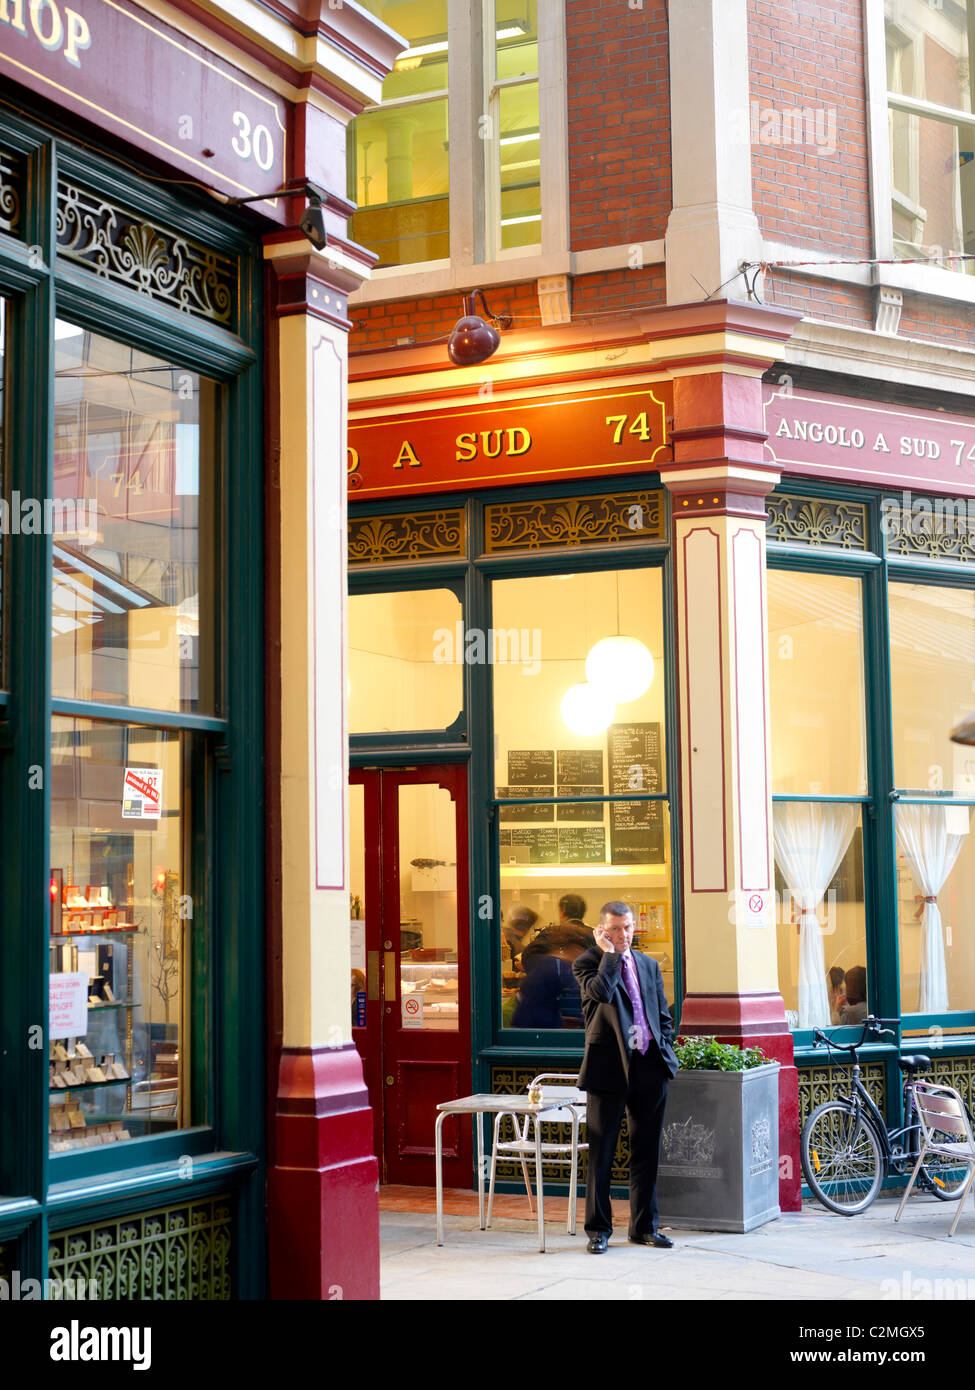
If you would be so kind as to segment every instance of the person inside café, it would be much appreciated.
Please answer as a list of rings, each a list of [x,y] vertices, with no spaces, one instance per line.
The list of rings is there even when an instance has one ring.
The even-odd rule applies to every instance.
[[[572,962],[587,949],[589,932],[581,921],[567,921],[546,929],[547,943],[544,951],[535,953],[527,964],[527,973],[520,987],[511,1020],[511,1026],[521,1028],[579,1028],[583,1027],[581,992],[571,970]]]
[[[845,980],[845,1000],[838,1010],[839,1024],[850,1024],[861,1022],[867,1015],[868,1011],[865,967],[859,965],[847,970]]]

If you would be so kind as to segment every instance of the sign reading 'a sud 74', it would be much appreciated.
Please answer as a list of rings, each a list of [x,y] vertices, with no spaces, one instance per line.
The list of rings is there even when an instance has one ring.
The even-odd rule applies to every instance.
[[[672,407],[672,388],[668,382],[620,390],[592,391],[580,396],[535,398],[456,407],[414,414],[350,419],[348,433],[349,494],[356,498],[451,489],[469,489],[574,477],[589,477],[654,468],[668,447],[667,416]]]

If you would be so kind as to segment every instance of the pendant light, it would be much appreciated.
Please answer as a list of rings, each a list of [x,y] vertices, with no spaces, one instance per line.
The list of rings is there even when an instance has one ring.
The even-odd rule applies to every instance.
[[[561,699],[561,713],[563,721],[572,732],[583,737],[590,737],[603,733],[614,720],[616,709],[616,703],[612,693],[606,688],[600,688],[587,683],[579,683],[569,688]]]
[[[594,644],[586,657],[585,670],[588,683],[598,689],[605,689],[617,703],[628,703],[639,698],[649,689],[655,674],[654,657],[640,639],[620,634],[620,572],[617,573],[616,635],[601,639]]]

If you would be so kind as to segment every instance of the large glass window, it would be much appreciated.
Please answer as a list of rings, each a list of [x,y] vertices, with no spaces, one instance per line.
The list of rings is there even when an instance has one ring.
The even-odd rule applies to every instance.
[[[867,787],[861,581],[845,576],[775,570],[768,573],[768,605],[772,741],[773,833],[778,909],[778,951],[779,985],[791,1027],[803,1029],[855,1022],[867,1013],[867,965],[862,813]]]
[[[384,82],[382,106],[365,111],[355,120],[350,138],[349,196],[359,208],[349,223],[353,238],[378,254],[380,266],[405,264],[449,257],[449,197],[447,99],[448,36],[446,0],[363,0],[365,7],[410,42],[408,47],[396,60],[393,71]]]
[[[972,252],[975,243],[975,164],[971,155],[975,133],[972,102],[971,65],[975,50],[975,7],[972,0],[933,3],[929,0],[886,0],[886,28],[894,254],[903,258]],[[972,262],[943,261],[945,268],[972,272]]]
[[[215,388],[210,381],[151,355],[61,321],[56,324],[55,445],[55,487],[51,518],[36,519],[53,533],[52,693],[57,697],[185,712],[214,711],[214,610],[212,584],[212,461],[215,430]]]
[[[507,1027],[581,1027],[578,992],[571,974],[571,960],[592,943],[591,931],[603,902],[617,898],[632,905],[636,927],[635,947],[658,959],[669,999],[673,1002],[675,958],[665,751],[666,720],[662,573],[646,568],[496,580],[493,586],[491,660],[493,675],[498,859],[501,890],[502,1021]]]
[[[51,980],[50,1145],[52,1153],[101,1146],[188,1124],[184,1083],[188,1074],[188,1034],[184,1020],[194,918],[186,858],[189,818],[187,791],[191,736],[148,727],[56,718],[53,725],[51,787]]]
[[[536,245],[541,241],[541,188],[537,0],[498,0],[485,6],[488,13],[494,11],[493,77],[488,95],[489,139],[486,146],[490,163],[488,184],[495,205],[492,239],[497,250]]]
[[[894,581],[888,586],[895,784],[900,798],[895,808],[897,905],[901,1003],[903,1013],[935,1014],[972,1009],[975,999],[975,938],[968,927],[968,907],[975,893],[975,853],[972,849],[971,819],[975,796],[975,757],[971,748],[951,743],[950,730],[975,706],[975,590]]]
[[[476,635],[464,632],[461,600],[448,589],[352,594],[349,599],[349,726],[351,734],[448,728],[460,717],[463,704],[463,674],[465,662],[477,660]]]
[[[189,1107],[189,1018],[194,970],[204,967],[201,903],[194,903],[189,849],[205,829],[189,798],[203,771],[203,736],[180,728],[183,714],[216,713],[215,495],[216,385],[153,355],[59,320],[55,330],[55,486],[51,514],[38,517],[35,529],[52,532],[52,691],[55,701],[85,702],[95,716],[108,705],[159,711],[155,725],[55,713],[52,735],[50,863],[50,1152],[99,1147],[202,1121]]]

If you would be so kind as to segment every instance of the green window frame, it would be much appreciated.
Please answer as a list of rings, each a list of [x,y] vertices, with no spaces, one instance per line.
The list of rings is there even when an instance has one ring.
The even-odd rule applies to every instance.
[[[15,1121],[0,1128],[0,1241],[17,1240],[19,1268],[39,1278],[45,1276],[49,1232],[77,1226],[92,1211],[86,1185],[97,1178],[99,1215],[106,1216],[233,1189],[238,1233],[235,1278],[237,1296],[255,1296],[263,1287],[264,1086],[252,1084],[265,1066],[263,916],[263,527],[261,297],[259,248],[223,215],[217,216],[197,198],[175,197],[164,183],[76,145],[56,127],[20,105],[15,115],[5,110],[0,143],[22,171],[17,220],[0,221],[0,291],[8,307],[4,494],[53,497],[54,320],[57,315],[113,340],[141,348],[220,383],[215,563],[223,592],[215,664],[219,704],[208,714],[187,714],[51,698],[51,536],[3,546],[4,690],[0,705],[0,842],[5,869],[0,886],[0,1100]],[[190,1127],[78,1152],[48,1154],[48,911],[51,732],[53,715],[190,732],[203,751],[193,771],[194,811],[188,831],[193,890],[206,913],[206,958],[194,957],[187,978],[191,1023]],[[155,232],[202,249],[214,264],[237,266],[232,305],[173,300],[152,279],[153,251],[134,287],[75,256],[59,253],[58,189],[81,186],[106,209],[121,208],[146,230],[150,253]]]

